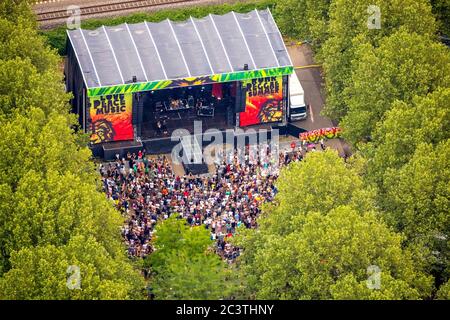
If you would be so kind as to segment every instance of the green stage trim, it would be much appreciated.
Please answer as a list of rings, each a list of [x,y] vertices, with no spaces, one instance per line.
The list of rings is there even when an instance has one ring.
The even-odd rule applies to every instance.
[[[237,81],[269,77],[275,77],[292,74],[294,69],[291,65],[287,67],[282,67],[230,73],[221,74],[209,76],[187,78],[175,80],[164,80],[141,83],[135,83],[105,87],[92,88],[88,88],[88,96],[91,97],[115,94],[133,93],[179,87],[183,87],[207,84]]]

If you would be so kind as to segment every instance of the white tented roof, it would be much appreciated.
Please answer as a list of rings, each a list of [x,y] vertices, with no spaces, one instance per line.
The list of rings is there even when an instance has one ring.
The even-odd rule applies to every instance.
[[[210,15],[200,19],[193,18],[178,23],[167,20],[157,23],[146,22],[135,24],[123,24],[111,27],[104,26],[94,30],[85,30],[79,29],[68,31],[69,40],[73,48],[88,88],[103,87],[132,83],[135,75],[137,82],[146,82],[162,80],[170,80],[244,71],[244,65],[248,64],[248,70],[293,66],[278,28],[269,10],[255,10],[245,14],[231,12],[224,15]]]

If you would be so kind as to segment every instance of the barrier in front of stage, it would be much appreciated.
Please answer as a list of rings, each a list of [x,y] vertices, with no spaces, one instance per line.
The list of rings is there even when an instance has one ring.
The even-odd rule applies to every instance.
[[[114,148],[98,145],[91,148],[93,153],[94,157],[101,158],[105,160],[113,160],[118,152],[122,158],[129,152],[132,153],[136,153],[144,147],[146,150],[147,154],[170,154],[172,150],[180,141],[178,140],[172,141],[170,137],[166,138],[162,138],[147,140],[143,140],[142,143],[130,142],[130,145],[125,145],[120,147]],[[238,140],[245,141],[245,144],[259,143],[258,139],[251,139],[245,131],[241,132],[237,132],[232,130],[221,131],[223,143],[232,142],[236,147]],[[297,138],[298,138],[300,133],[308,131],[290,123],[287,126],[277,125],[272,126],[272,130],[277,130],[280,136],[288,134]],[[215,141],[212,134],[205,133],[196,139],[201,143],[203,148]],[[272,133],[269,129],[267,133],[267,142],[272,138]]]

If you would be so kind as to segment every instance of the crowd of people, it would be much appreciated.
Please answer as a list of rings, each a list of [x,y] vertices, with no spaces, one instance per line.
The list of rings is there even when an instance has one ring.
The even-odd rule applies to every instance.
[[[147,157],[144,150],[126,156],[113,162],[101,164],[100,169],[104,190],[108,198],[114,201],[116,205],[126,217],[126,222],[122,229],[122,233],[128,248],[128,255],[134,257],[144,257],[151,253],[153,249],[151,244],[152,234],[157,222],[174,214],[192,226],[203,226],[210,231],[211,239],[215,241],[215,251],[230,263],[239,255],[239,248],[233,247],[227,240],[235,234],[238,227],[254,228],[263,202],[272,200],[277,192],[274,183],[278,175],[279,167],[303,158],[304,149],[277,152],[278,156],[271,157],[270,146],[260,149],[253,147],[217,155],[215,173],[201,176],[177,176],[173,171],[169,160],[166,156]]]

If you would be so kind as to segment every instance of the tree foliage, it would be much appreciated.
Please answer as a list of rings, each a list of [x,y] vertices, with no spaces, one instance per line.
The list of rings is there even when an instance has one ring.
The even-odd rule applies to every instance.
[[[136,277],[135,270],[120,255],[115,257],[107,252],[101,244],[92,237],[74,236],[65,246],[46,245],[31,247],[27,247],[13,253],[11,260],[12,268],[0,280],[0,299],[18,299],[63,300],[88,299],[92,300],[101,299],[138,299],[144,296],[137,288],[143,288],[142,278]]]
[[[360,44],[368,43],[376,47],[382,38],[395,32],[401,27],[408,32],[424,35],[431,37],[436,29],[435,21],[428,0],[377,0],[369,3],[365,0],[336,0],[331,3],[329,14],[330,19],[328,31],[329,36],[323,46],[319,54],[324,66],[327,98],[324,112],[333,119],[340,120],[347,112],[347,107],[343,90],[352,83],[351,75],[353,68],[352,62],[355,58],[356,49]],[[368,28],[368,22],[372,12],[368,12],[369,4],[379,7],[381,16],[381,29]]]
[[[90,159],[91,153],[87,146],[81,144],[85,135],[74,132],[75,116],[69,114],[68,100],[70,96],[65,93],[58,65],[60,60],[37,33],[31,10],[25,1],[7,1],[0,4],[0,132],[1,138],[0,177],[0,299],[128,299],[142,297],[143,279],[130,261],[125,257],[125,248],[118,233],[123,219],[101,192],[99,186],[99,175]],[[67,268],[72,265],[79,267],[82,279],[81,290],[70,290],[67,286]]]
[[[258,219],[259,230],[244,230],[236,241],[245,249],[242,256],[241,267],[247,281],[249,296],[264,299],[414,299],[431,294],[432,279],[419,270],[415,269],[410,253],[403,250],[401,244],[402,238],[387,227],[379,216],[371,198],[372,191],[364,189],[357,162],[348,168],[335,152],[327,151],[308,155],[304,161],[292,165],[283,171],[277,182],[279,189],[274,205],[265,207],[263,216]],[[372,265],[377,265],[382,271],[382,288],[374,291],[367,287],[367,268]]]
[[[96,18],[83,20],[81,23],[82,29],[95,29],[104,25],[111,26],[119,25],[125,23],[140,23],[145,21],[152,22],[160,22],[169,19],[173,21],[184,21],[191,17],[202,18],[210,14],[225,14],[232,11],[242,13],[246,13],[252,10],[258,9],[262,10],[268,8],[272,9],[278,2],[278,0],[248,0],[244,1],[227,2],[219,4],[214,4],[179,7],[173,7],[166,9],[157,10],[150,12],[141,12],[128,15],[114,17]],[[47,39],[48,43],[54,48],[57,49],[60,55],[66,55],[66,26],[62,26],[49,30],[42,31],[43,36]]]
[[[381,40],[379,47],[375,48],[367,44],[360,46],[356,55],[351,80],[343,91],[345,96],[345,102],[348,108],[348,112],[341,122],[346,140],[354,144],[371,136],[378,122],[383,119],[385,112],[390,109],[394,100],[400,100],[409,103],[415,95],[425,95],[450,82],[450,55],[448,49],[444,46],[431,40],[428,36],[421,36],[402,29],[388,37]]]
[[[328,14],[331,0],[283,0],[277,2],[275,13],[277,19],[277,23],[283,33],[296,39],[309,40],[313,42],[315,46],[319,47],[327,38],[328,26],[329,19]]]
[[[210,249],[213,243],[209,236],[209,232],[202,226],[194,227],[187,226],[185,220],[177,219],[173,216],[156,226],[154,245],[156,251],[148,257],[146,262],[151,269],[152,275],[151,281],[154,293],[157,299],[170,299],[211,300],[228,297],[234,290],[236,281],[232,269],[226,266],[224,262]]]
[[[439,30],[443,35],[450,36],[450,2],[447,0],[431,0],[432,10],[436,17],[437,22]]]
[[[450,170],[448,165],[450,161],[450,140],[447,139],[434,147],[430,144],[423,143],[418,146],[410,161],[399,170],[391,170],[386,173],[385,180],[386,191],[384,199],[380,201],[386,209],[388,219],[395,227],[406,235],[409,243],[419,244],[430,250],[436,257],[431,259],[437,269],[439,276],[438,280],[442,282],[441,276],[445,281],[450,275],[449,265],[450,261],[450,239],[450,191]]]
[[[409,102],[397,100],[393,103],[391,108],[385,113],[384,118],[375,129],[372,138],[372,142],[364,146],[363,151],[371,160],[368,166],[368,177],[382,186],[383,176],[388,170],[399,169],[409,161],[414,153],[418,145],[422,143],[428,143],[434,145],[450,138],[450,111],[448,107],[450,104],[450,88],[440,88],[435,91],[425,96],[416,96]]]
[[[449,244],[448,239],[450,232],[449,213],[449,187],[450,173],[448,169],[450,111],[448,107],[450,100],[450,88],[441,88],[425,96],[416,96],[410,102],[396,101],[375,130],[373,141],[361,149],[370,160],[367,167],[367,181],[375,182],[378,188],[377,202],[384,213],[385,220],[397,230],[405,234],[405,244],[414,249],[417,263],[426,264],[428,269],[435,277],[438,285],[449,279]]]

